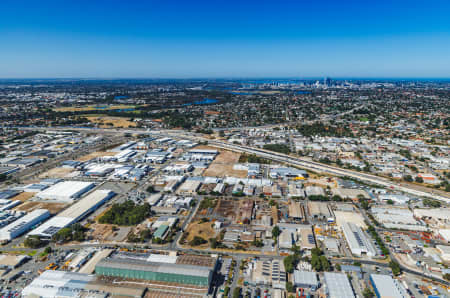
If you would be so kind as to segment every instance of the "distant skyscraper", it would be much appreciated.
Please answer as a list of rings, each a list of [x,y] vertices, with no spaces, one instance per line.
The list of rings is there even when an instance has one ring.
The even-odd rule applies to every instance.
[[[331,79],[329,77],[325,77],[323,83],[325,86],[331,86]]]

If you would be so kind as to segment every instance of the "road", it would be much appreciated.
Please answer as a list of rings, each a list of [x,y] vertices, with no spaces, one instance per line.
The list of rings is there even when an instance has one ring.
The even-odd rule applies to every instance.
[[[163,134],[175,138],[179,138],[188,139],[197,142],[208,142],[208,145],[237,152],[257,155],[267,159],[310,170],[312,171],[325,173],[343,177],[348,177],[356,179],[366,183],[379,185],[390,189],[399,191],[420,197],[426,197],[435,199],[450,203],[450,195],[441,191],[434,190],[409,183],[395,183],[388,179],[374,175],[341,168],[316,162],[304,157],[297,157],[248,146],[227,143],[222,141],[205,138],[197,134],[179,130],[161,130],[157,131],[150,131],[154,134]],[[135,134],[149,134],[149,131],[144,129],[106,129],[61,127],[59,128],[51,128],[55,130],[68,130],[66,129],[102,134],[122,134],[126,133]],[[38,130],[46,130],[49,128],[43,127],[33,127],[23,128],[21,129]]]

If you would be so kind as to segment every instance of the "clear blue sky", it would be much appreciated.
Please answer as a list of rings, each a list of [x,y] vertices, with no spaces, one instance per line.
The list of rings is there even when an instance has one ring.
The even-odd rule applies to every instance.
[[[450,77],[450,0],[360,0],[356,1],[322,0],[223,1],[117,0],[60,0],[56,1],[36,0],[0,0],[0,78],[71,77],[116,77],[175,78],[210,77],[313,77],[318,76],[345,77]]]

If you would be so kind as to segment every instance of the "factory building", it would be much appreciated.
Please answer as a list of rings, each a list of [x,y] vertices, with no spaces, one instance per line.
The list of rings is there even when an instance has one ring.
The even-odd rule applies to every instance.
[[[306,271],[294,270],[293,278],[295,287],[300,288],[305,288],[310,289],[314,291],[319,288],[319,281],[316,273],[314,272]]]
[[[394,279],[390,275],[374,274],[370,274],[370,280],[375,292],[375,293],[378,298],[404,298],[411,297],[407,293],[405,288],[399,281]]]
[[[102,276],[107,276],[118,277],[128,279],[138,279],[159,282],[193,285],[204,287],[209,287],[214,272],[216,268],[217,260],[215,257],[191,255],[174,256],[158,255],[151,255],[145,260],[122,256],[113,256],[102,260],[96,265],[95,270],[96,274]]]
[[[314,219],[327,221],[330,222],[334,222],[334,216],[328,204],[324,202],[319,202],[309,201],[307,206],[309,211],[309,213]]]
[[[376,256],[376,250],[374,246],[366,234],[362,230],[361,228],[354,224],[347,222],[343,222],[342,228],[344,235],[352,254],[359,256],[366,255],[372,257]]]
[[[36,225],[47,219],[50,215],[49,211],[44,209],[37,209],[8,225],[4,227],[0,230],[0,242],[9,241],[21,235],[29,230]]]
[[[29,235],[34,235],[43,238],[49,239],[61,229],[69,226],[77,222],[82,219],[87,215],[94,211],[100,206],[115,195],[115,193],[109,190],[96,190],[58,214],[58,215],[52,218],[36,229],[29,233]]]
[[[98,281],[95,275],[72,272],[47,270],[37,277],[27,286],[23,289],[22,294],[23,297],[72,297],[95,297],[99,298],[114,297],[124,297],[125,292],[127,297],[143,297],[146,288],[129,285],[120,285]]]
[[[327,297],[332,298],[354,298],[355,296],[353,290],[346,274],[342,273],[325,272],[324,274],[326,289]]]
[[[201,181],[193,180],[187,180],[179,187],[178,192],[179,194],[184,195],[192,195],[196,194],[202,183]]]
[[[48,199],[69,202],[80,197],[83,194],[93,188],[95,184],[90,182],[76,181],[65,181],[56,184],[38,193],[37,196],[42,199]]]

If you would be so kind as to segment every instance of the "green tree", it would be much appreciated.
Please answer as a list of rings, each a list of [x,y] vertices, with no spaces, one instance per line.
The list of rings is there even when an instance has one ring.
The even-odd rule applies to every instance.
[[[275,239],[279,237],[277,236],[279,236],[281,232],[278,226],[274,226],[272,230],[272,235]]]
[[[41,247],[44,243],[38,236],[30,236],[25,239],[24,244],[25,247],[33,248],[37,248]]]
[[[371,298],[375,296],[375,295],[367,286],[363,291],[362,293],[364,298]]]
[[[233,292],[233,298],[239,298],[241,293],[241,289],[240,287],[236,287]]]
[[[286,284],[286,291],[291,293],[296,291],[295,290],[293,283],[292,285],[292,282],[287,281]]]

